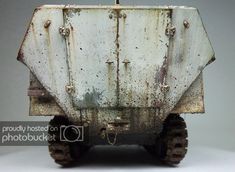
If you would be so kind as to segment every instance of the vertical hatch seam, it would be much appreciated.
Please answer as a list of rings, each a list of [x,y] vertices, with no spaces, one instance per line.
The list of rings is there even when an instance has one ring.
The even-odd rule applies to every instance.
[[[172,48],[171,48],[173,43],[172,40],[173,42],[173,37],[169,36],[168,37],[168,45],[169,43],[168,47],[163,65],[164,65],[164,71],[165,69],[164,75],[162,79],[162,84],[165,85],[167,84],[167,75],[169,67],[169,58],[173,57],[172,56],[171,54]],[[168,115],[167,113],[166,115],[166,111],[164,105],[165,107],[166,101],[166,94],[168,93],[164,91],[163,94],[162,103],[163,101],[163,106],[162,106],[158,108],[160,120],[163,121],[165,120]],[[169,15],[168,15],[170,22],[169,20],[170,28],[173,24],[173,22],[172,18],[173,14],[173,9],[169,9]],[[165,62],[165,66],[164,64]]]
[[[67,84],[73,84],[73,79],[72,75],[71,66],[69,59],[71,55],[69,51],[70,51],[69,44],[69,40],[66,39],[68,38],[63,38],[65,39],[66,49],[66,56],[67,54],[66,60],[68,72],[68,79],[69,83]],[[69,10],[65,8],[62,9],[63,19],[63,26],[67,25],[66,24],[66,10]],[[74,107],[76,107],[73,100],[73,96],[70,94],[69,93],[70,100],[69,100],[72,106],[72,107],[74,111]]]
[[[120,34],[119,36],[119,21],[120,11],[118,8],[116,11],[117,24],[116,27],[116,41],[115,39],[116,47],[116,52],[117,68],[117,82],[116,86],[117,102],[117,108],[120,104],[120,92],[119,88],[120,90],[119,73],[119,55],[120,55],[119,53],[120,49],[119,38]]]

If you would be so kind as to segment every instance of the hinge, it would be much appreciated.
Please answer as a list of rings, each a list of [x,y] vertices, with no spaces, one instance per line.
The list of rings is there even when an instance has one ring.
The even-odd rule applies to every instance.
[[[65,89],[68,94],[70,94],[74,93],[75,90],[73,85],[71,84],[69,84],[65,86]]]
[[[176,28],[174,26],[170,26],[169,28],[169,25],[166,29],[165,34],[170,37],[174,37],[174,36],[176,32]]]
[[[168,92],[170,90],[170,86],[165,84],[161,84],[160,87],[161,91],[164,93]]]
[[[63,36],[66,37],[70,35],[70,29],[63,26],[62,25],[59,29],[59,33]]]

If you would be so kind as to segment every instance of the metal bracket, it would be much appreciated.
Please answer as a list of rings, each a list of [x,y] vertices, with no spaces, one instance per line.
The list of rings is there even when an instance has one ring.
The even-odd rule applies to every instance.
[[[173,26],[169,26],[171,27],[167,27],[165,33],[166,35],[170,37],[174,37],[174,36],[176,32],[176,28]]]
[[[117,18],[122,18],[126,19],[127,17],[128,16],[124,13],[115,14],[111,13],[110,15],[109,13],[109,17],[110,19]]]
[[[67,86],[66,84],[65,89],[68,94],[72,94],[75,90],[73,85],[71,84],[68,85]]]
[[[162,84],[164,85],[160,85],[160,87],[161,91],[165,93],[169,91],[170,90],[170,86],[168,85]]]
[[[126,59],[121,63],[128,64],[130,63],[130,61]]]
[[[109,65],[114,63],[115,62],[109,60],[109,59],[105,62],[108,64],[109,64]]]
[[[59,29],[59,33],[63,36],[66,37],[70,35],[70,29],[63,26],[62,25]]]

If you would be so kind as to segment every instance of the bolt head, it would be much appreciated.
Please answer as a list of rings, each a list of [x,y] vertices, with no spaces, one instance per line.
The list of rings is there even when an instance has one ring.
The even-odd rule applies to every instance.
[[[49,27],[51,24],[51,20],[47,20],[44,25],[44,28],[49,28]]]
[[[186,20],[184,20],[183,24],[185,28],[189,28],[190,26],[189,22]]]
[[[109,18],[112,19],[113,17],[112,13],[111,15],[110,13]]]

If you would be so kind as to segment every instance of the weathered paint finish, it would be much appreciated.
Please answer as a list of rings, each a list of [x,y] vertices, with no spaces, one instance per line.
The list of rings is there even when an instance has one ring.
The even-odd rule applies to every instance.
[[[31,75],[30,80],[30,84],[29,91],[35,91],[39,94],[28,94],[30,97],[30,115],[33,116],[46,116],[65,115],[64,113],[55,101],[43,87],[36,79],[33,75]],[[205,109],[204,108],[204,97],[203,86],[202,73],[194,82],[181,98],[180,100],[175,107],[171,112],[172,113],[178,114],[183,113],[204,113]],[[121,117],[117,115],[114,115],[119,111],[111,110],[104,110],[106,111],[102,111],[103,116],[107,116],[104,121],[106,122],[106,123],[102,122],[101,121],[105,118],[98,118],[101,117],[97,115],[92,118],[88,119],[87,115],[82,115],[83,121],[87,122],[88,121],[96,121],[100,120],[100,125],[106,126],[108,122],[113,121],[118,117]],[[92,114],[93,110],[86,110],[83,112],[87,114],[87,113]],[[40,93],[44,93],[45,96],[41,96],[43,95]],[[49,99],[51,101],[46,101]],[[108,117],[111,116],[112,118]]]
[[[69,117],[80,117],[80,109],[89,110],[102,110],[109,112],[110,109],[129,110],[141,109],[144,111],[151,107],[155,109],[154,115],[160,115],[163,119],[170,113],[190,87],[194,83],[201,73],[204,68],[214,57],[214,53],[201,21],[199,14],[195,8],[181,7],[139,7],[105,6],[42,6],[36,10],[21,48],[18,59],[25,63],[47,91],[52,95],[58,104]],[[68,93],[65,88],[69,87],[75,89]],[[60,28],[62,27],[67,32],[63,32]]]
[[[101,109],[88,109],[80,111],[82,117],[84,121],[83,122],[88,124],[90,128],[89,128],[91,136],[92,135],[99,135],[103,128],[107,131],[122,133],[151,133],[156,132],[157,122],[155,118],[155,115],[157,110],[154,108],[128,108],[130,109],[117,110],[113,109],[115,110],[109,109],[111,110]]]
[[[45,89],[40,83],[35,76],[31,73],[30,74],[30,85],[28,91],[28,96],[30,96],[30,105],[29,112],[30,116],[44,116],[65,115],[64,111],[60,108],[60,106],[56,103],[54,99]]]
[[[129,9],[127,10],[125,9],[120,11],[122,15],[126,15],[126,18],[123,17],[119,19],[119,31],[120,57],[119,62],[120,96],[120,106],[125,107],[156,107],[156,101],[164,98],[160,90],[160,83],[156,82],[156,76],[160,78],[161,73],[156,73],[159,68],[164,64],[164,58],[167,54],[168,50],[169,38],[165,35],[165,31],[167,27],[171,21],[170,16],[171,10],[163,9],[155,9],[143,10]],[[129,61],[129,63],[125,63],[125,59]]]
[[[65,27],[70,29],[70,35],[66,38],[67,42],[68,59],[71,75],[71,82],[74,86],[75,90],[72,96],[73,102],[75,107],[80,108],[111,107],[117,106],[116,86],[117,82],[117,73],[116,46],[115,42],[116,38],[116,19],[110,20],[108,15],[112,14],[112,11],[108,9],[96,9],[92,10],[82,9],[65,9],[64,12]]]
[[[178,102],[174,108],[174,109],[170,112],[175,114],[190,113],[203,113],[205,112],[204,101],[204,96],[203,83],[203,79],[202,74],[200,74],[190,87],[184,94]]]
[[[171,38],[168,51],[168,68],[166,80],[167,85],[169,85],[170,90],[166,93],[164,102],[162,108],[165,115],[171,112],[185,92],[188,90],[191,85],[198,77],[209,62],[214,59],[214,52],[211,45],[199,14],[197,9],[186,9],[182,10],[179,8],[177,8],[172,11],[172,24],[176,29],[175,35]],[[188,28],[185,26],[184,21],[186,21],[190,24]]]
[[[20,50],[18,59],[20,59],[30,70],[36,77],[47,91],[51,94],[59,105],[66,113],[70,114],[74,113],[72,104],[69,95],[65,91],[65,87],[69,82],[68,77],[69,73],[67,67],[67,59],[66,46],[64,38],[59,35],[58,32],[59,27],[64,23],[62,10],[56,9],[51,10],[46,8],[42,8],[35,10],[35,12]],[[50,27],[46,28],[44,26],[49,19],[51,22]]]

